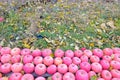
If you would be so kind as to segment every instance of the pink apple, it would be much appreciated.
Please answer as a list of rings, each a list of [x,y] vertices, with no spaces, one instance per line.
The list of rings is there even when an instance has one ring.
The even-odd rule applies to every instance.
[[[109,48],[105,48],[104,50],[103,48],[103,52],[106,56],[107,55],[111,56],[113,54],[113,50]]]
[[[59,57],[55,57],[57,58],[54,58],[54,64],[57,65],[62,64],[63,60]]]
[[[113,78],[119,78],[120,80],[120,71],[116,69],[112,69],[111,72]]]
[[[43,64],[37,64],[35,68],[35,73],[38,75],[44,75],[42,74],[46,73],[46,66]]]
[[[47,66],[49,66],[53,64],[53,58],[50,56],[46,56],[45,58],[44,56],[43,63]]]
[[[14,63],[11,67],[12,72],[16,73],[21,72],[23,68],[23,64],[21,63]]]
[[[26,63],[23,67],[24,72],[27,73],[32,73],[34,71],[34,67],[33,63]]]
[[[21,54],[21,55],[26,56],[24,55],[29,55],[31,53],[30,49],[24,48],[26,49],[22,49]]]
[[[85,55],[83,55],[80,57],[81,61],[82,62],[88,62],[88,57]]]
[[[64,57],[64,51],[60,49],[56,49],[54,54],[56,58],[57,57]]]
[[[81,69],[77,71],[75,77],[76,75],[76,80],[89,80],[89,78],[88,73],[84,70]]]
[[[9,54],[3,54],[1,57],[1,62],[3,63],[7,63],[11,61],[11,55]]]
[[[81,64],[80,62],[80,68],[86,71],[87,72],[89,72],[91,68],[91,67],[90,63],[86,62],[82,62]]]
[[[81,62],[80,58],[76,57],[75,58],[74,56],[72,60],[74,64],[79,65]]]
[[[90,60],[92,63],[95,62],[99,62],[100,60],[100,58],[98,56],[94,55],[93,54],[90,58]]]
[[[113,47],[113,51],[116,55],[116,53],[120,54],[120,48],[116,47],[114,49]]]
[[[22,76],[22,74],[20,73],[12,73],[9,78],[9,80],[21,80]]]
[[[22,80],[34,80],[34,78],[32,74],[24,74],[21,79]]]
[[[109,63],[112,59],[112,57],[107,55],[105,55],[104,54],[103,59],[109,61]]]
[[[107,70],[103,70],[102,73],[102,78],[104,78],[106,80],[111,80],[112,76],[110,72]]]
[[[110,62],[111,67],[115,69],[120,69],[120,62],[113,60]]]
[[[102,66],[102,68],[106,70],[109,69],[110,65],[108,61],[106,60],[101,60],[100,63]]]
[[[43,57],[50,56],[52,54],[52,50],[50,49],[43,49],[42,51],[42,55]]]
[[[10,63],[6,63],[2,65],[1,65],[0,69],[2,73],[4,73],[5,74],[10,72],[11,70],[11,64]]]
[[[41,54],[41,50],[37,49],[32,51],[32,56],[34,57],[38,56],[41,56],[42,52]]]
[[[119,61],[120,63],[120,54],[114,54],[114,60]]]
[[[38,77],[34,80],[47,80],[43,77]]]
[[[86,50],[88,49],[84,50],[83,54],[84,52],[84,56],[85,54],[87,57],[91,57],[93,53],[92,52],[91,50]]]
[[[38,57],[35,57],[33,61],[35,65],[40,64],[43,62],[43,58],[40,56],[36,56]]]
[[[120,78],[112,78],[112,80],[120,80]]]
[[[74,57],[74,52],[72,50],[69,50],[65,51],[65,57],[70,57],[70,58]]]
[[[83,48],[79,49],[83,51],[87,49],[84,47]]]
[[[63,80],[75,80],[75,77],[73,73],[69,72],[65,73],[63,76]]]
[[[73,64],[70,64],[68,68],[69,72],[74,73],[76,73],[78,70],[78,66],[72,63]]]
[[[96,74],[94,71],[91,71],[88,73],[89,77],[90,78],[97,75]]]
[[[83,54],[84,53],[80,50],[75,50],[74,53],[75,57],[81,57]]]
[[[61,64],[59,65],[58,65],[57,69],[59,73],[63,74],[67,72],[68,70],[68,68],[66,64]]]
[[[31,63],[33,60],[33,56],[31,55],[25,55],[23,58],[23,62],[24,64],[29,63]]]
[[[7,47],[2,47],[1,51],[0,49],[1,55],[6,54],[10,54],[11,50],[11,48]]]
[[[93,54],[101,58],[103,55],[103,51],[101,49],[97,48],[95,49],[93,49]]]
[[[15,47],[15,48],[12,49],[10,53],[12,54],[10,55],[19,55],[21,51],[20,48]]]
[[[99,80],[104,80],[106,79],[100,78],[96,79]]]
[[[97,62],[95,62],[91,64],[91,68],[94,72],[98,73],[102,71],[102,66]]]
[[[62,80],[62,74],[58,72],[56,72],[56,73],[52,75],[52,80]]]
[[[0,46],[0,51],[2,48],[2,46]]]
[[[63,63],[69,66],[72,62],[72,59],[69,57],[63,57]]]
[[[21,56],[19,55],[13,55],[11,59],[12,64],[13,63],[17,63],[21,61]]]
[[[57,70],[57,69],[56,65],[51,65],[47,67],[47,72],[50,74],[54,74]]]

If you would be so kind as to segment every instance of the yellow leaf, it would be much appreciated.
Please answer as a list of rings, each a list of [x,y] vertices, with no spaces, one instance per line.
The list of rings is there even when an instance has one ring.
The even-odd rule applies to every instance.
[[[53,52],[50,56],[53,57],[54,57],[54,56]]]
[[[22,45],[26,48],[30,48],[30,45],[26,43]]]

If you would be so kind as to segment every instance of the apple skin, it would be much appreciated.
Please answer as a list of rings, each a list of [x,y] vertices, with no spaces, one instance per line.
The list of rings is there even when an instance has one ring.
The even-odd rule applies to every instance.
[[[114,60],[119,61],[120,63],[120,54],[114,54]]]
[[[63,57],[63,63],[67,65],[68,66],[72,63],[72,59],[69,57]]]
[[[102,67],[100,63],[95,62],[91,64],[91,68],[94,72],[99,73],[102,71]]]
[[[9,54],[3,54],[1,57],[1,62],[3,63],[7,63],[11,61],[11,55]]]
[[[47,66],[49,66],[53,64],[53,58],[50,56],[46,56],[45,58],[44,56],[43,63]]]
[[[75,77],[73,73],[69,72],[65,73],[63,76],[63,80],[75,80]]]
[[[57,67],[58,65],[63,63],[63,61],[60,57],[56,57],[55,59],[54,57],[54,63]]]
[[[35,68],[35,72],[37,75],[41,75],[45,74],[47,69],[45,65],[43,64],[37,64]]]
[[[113,50],[110,48],[105,48],[104,50],[103,48],[103,52],[106,56],[107,55],[111,56],[113,54]]]
[[[69,72],[74,73],[76,73],[78,70],[78,66],[72,63],[73,64],[70,64],[68,68]]]
[[[108,61],[106,60],[101,60],[100,63],[102,66],[102,68],[106,70],[109,69],[110,65]]]
[[[24,64],[29,63],[31,63],[33,60],[33,56],[31,55],[25,55],[23,58],[23,62]]]
[[[94,49],[93,50],[93,54],[99,57],[100,59],[103,55],[103,51],[101,49],[97,48],[96,48]]]
[[[116,54],[120,54],[120,48],[116,47],[114,48],[113,49],[113,53]]]
[[[10,53],[12,54],[10,55],[19,55],[21,52],[20,48],[15,47],[15,48],[12,49]]]
[[[38,77],[34,80],[47,80],[43,77]]]
[[[34,71],[34,67],[33,63],[26,63],[23,67],[24,72],[27,73],[32,73]]]
[[[43,58],[40,56],[36,56],[33,61],[35,65],[40,64],[43,62]]]
[[[80,57],[81,61],[82,62],[88,62],[88,57],[85,55],[83,55]]]
[[[77,71],[75,75],[76,79],[77,80],[89,80],[89,76],[87,72],[84,70],[81,69]]]
[[[81,57],[83,54],[84,53],[80,50],[75,50],[74,52],[74,56],[77,57]]]
[[[120,80],[120,78],[112,78],[112,80]]]
[[[60,49],[56,49],[54,53],[55,57],[64,57],[64,51]]]
[[[34,78],[32,74],[24,74],[21,79],[22,80],[34,80]]]
[[[52,80],[62,80],[62,74],[58,72],[56,72],[56,73],[52,75]]]
[[[84,56],[85,54],[88,58],[91,57],[93,54],[91,50],[86,50],[88,49],[84,50],[83,54],[84,52]]]
[[[32,54],[31,53],[30,49],[24,48],[23,50],[22,48],[21,55],[25,56],[26,55]]]
[[[73,57],[72,60],[73,63],[77,65],[79,65],[81,62],[80,58],[76,57]]]
[[[21,72],[23,68],[23,64],[21,63],[14,63],[11,67],[12,72],[17,73]]]
[[[5,74],[10,72],[11,70],[11,64],[9,63],[4,63],[4,64],[0,66],[0,71]]]
[[[10,54],[11,50],[11,48],[7,47],[2,47],[0,51],[1,53],[1,55],[6,54]]]
[[[96,73],[94,71],[90,71],[89,73],[88,71],[89,79],[93,76],[96,76]]]
[[[113,60],[110,62],[110,66],[115,69],[120,69],[120,62],[118,61]]]
[[[111,80],[112,76],[110,72],[107,70],[103,70],[101,74],[102,78],[104,78],[106,80]]]
[[[21,56],[19,55],[13,55],[11,58],[11,62],[13,63],[17,63],[21,61]]]
[[[41,50],[37,49],[32,51],[32,56],[35,57],[43,55],[42,54]]]
[[[9,78],[9,80],[21,80],[22,76],[22,74],[20,73],[12,73]]]
[[[68,57],[73,58],[74,56],[74,52],[72,50],[69,50],[65,51],[65,57]]]
[[[56,64],[55,66],[54,64],[47,67],[47,72],[50,74],[54,74],[57,70]]]
[[[106,60],[110,62],[112,59],[112,57],[107,55],[105,55],[101,58],[104,60]]]
[[[57,68],[57,71],[62,74],[65,74],[68,70],[68,68],[66,64],[59,64]]]
[[[113,78],[119,78],[120,80],[120,71],[116,69],[112,69],[111,72]]]
[[[99,78],[96,80],[106,80],[103,78]]]
[[[86,62],[82,62],[81,64],[80,62],[80,68],[86,71],[87,72],[89,72],[91,68],[91,67],[90,63]]]
[[[43,57],[50,56],[52,54],[52,50],[50,49],[43,49],[42,51],[42,55]]]
[[[98,56],[94,55],[93,54],[90,58],[90,60],[92,63],[95,62],[99,62],[100,60],[100,58]]]

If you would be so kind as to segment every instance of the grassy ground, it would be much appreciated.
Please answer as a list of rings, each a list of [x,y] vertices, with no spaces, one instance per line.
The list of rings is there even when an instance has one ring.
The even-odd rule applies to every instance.
[[[12,2],[8,7],[8,3],[0,3],[0,16],[5,18],[5,20],[4,21],[0,23],[0,45],[5,46],[25,48],[29,48],[33,49],[38,48],[42,49],[43,48],[52,48],[50,49],[62,48],[63,50],[70,49],[75,50],[73,49],[78,49],[84,47],[91,49],[96,47],[100,48],[111,47],[120,47],[120,3],[116,2],[103,2],[101,1],[93,2],[82,0],[84,1],[74,0],[69,0],[71,1],[64,0],[62,3],[62,0],[58,0],[58,2],[54,4],[49,2],[45,4],[43,3],[38,3],[30,2],[20,6],[17,2]]]

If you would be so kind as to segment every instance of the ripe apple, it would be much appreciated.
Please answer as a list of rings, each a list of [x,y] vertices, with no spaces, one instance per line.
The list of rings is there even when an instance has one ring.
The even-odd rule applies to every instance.
[[[69,50],[65,51],[65,57],[70,57],[70,58],[74,57],[74,52],[72,50]]]
[[[38,77],[34,80],[47,80],[43,77]]]
[[[12,72],[17,73],[21,72],[23,68],[23,64],[21,63],[14,63],[11,67]]]
[[[56,57],[55,59],[54,57],[54,64],[58,66],[60,63],[61,65],[63,61],[60,57]]]
[[[46,66],[43,64],[37,64],[35,68],[35,73],[38,75],[44,75],[42,74],[46,73]]]
[[[89,73],[88,71],[89,79],[93,76],[96,76],[96,73],[94,71],[90,71]]]
[[[83,54],[84,53],[80,50],[75,50],[74,52],[74,56],[77,57],[81,57]]]
[[[101,58],[104,60],[106,60],[110,62],[112,59],[112,57],[107,55],[105,55]]]
[[[69,72],[74,73],[76,73],[78,70],[78,66],[72,63],[73,64],[70,64],[68,68]]]
[[[56,73],[52,75],[52,80],[62,80],[62,74],[58,72],[56,72]]]
[[[52,50],[50,49],[43,49],[42,51],[42,55],[43,57],[50,56],[52,54]]]
[[[24,72],[27,73],[32,73],[34,71],[34,67],[33,63],[26,63],[23,67]]]
[[[56,49],[54,54],[56,58],[57,57],[64,57],[64,51],[60,49]]]
[[[101,60],[100,63],[102,66],[102,68],[106,70],[109,69],[110,65],[108,61],[106,60]]]
[[[69,66],[72,62],[72,59],[69,57],[63,57],[63,63]]]
[[[24,74],[21,79],[22,80],[34,80],[34,78],[32,74]]]
[[[3,63],[7,63],[11,61],[11,55],[9,54],[3,54],[1,57],[1,62]]]
[[[110,62],[111,67],[115,69],[120,69],[120,62],[113,60]]]
[[[31,63],[33,60],[33,56],[31,55],[25,55],[23,58],[23,62],[24,64],[29,63]]]
[[[99,78],[96,80],[106,80],[103,78]]]
[[[74,64],[79,65],[81,62],[80,58],[76,57],[75,58],[74,56],[72,60]]]
[[[46,56],[45,58],[44,56],[43,63],[47,66],[49,66],[53,64],[53,58],[50,56]]]
[[[31,53],[30,49],[24,48],[26,49],[22,49],[21,54],[21,55],[26,56],[24,55],[29,55]]]
[[[114,60],[119,61],[120,63],[120,54],[114,54]]]
[[[22,74],[20,73],[12,73],[9,78],[9,80],[21,80],[22,76]]]
[[[112,78],[112,80],[120,80],[120,78]]]
[[[10,55],[19,55],[21,51],[20,48],[15,47],[15,48],[12,49],[10,53],[12,54]]]
[[[65,73],[63,76],[63,80],[75,80],[75,77],[73,73],[69,72]]]
[[[91,67],[90,63],[86,62],[82,62],[81,64],[80,62],[80,68],[86,71],[87,72],[89,72],[91,68]]]
[[[111,72],[113,78],[119,78],[120,80],[120,71],[116,69],[112,69]]]
[[[107,70],[103,70],[101,74],[102,75],[102,79],[103,78],[106,80],[111,80],[112,76],[110,72]]]
[[[57,68],[58,72],[62,74],[66,73],[68,70],[68,68],[66,64],[59,64]]]
[[[104,50],[103,48],[103,52],[106,56],[107,55],[111,56],[113,54],[113,50],[110,48],[105,48]]]
[[[11,50],[11,48],[7,47],[2,47],[1,51],[0,49],[1,55],[6,54],[10,54]]]
[[[41,56],[42,52],[41,54],[41,50],[37,49],[32,51],[32,56],[34,57],[38,56]]]
[[[43,62],[43,58],[40,56],[36,56],[33,61],[35,65],[40,64]]]
[[[4,63],[2,66],[1,64],[0,71],[5,74],[10,72],[11,70],[11,64],[9,63]]]
[[[103,55],[103,51],[101,49],[97,48],[95,49],[93,49],[93,54],[99,57],[100,59]]]
[[[100,58],[98,56],[94,55],[93,54],[90,58],[90,60],[92,63],[95,62],[99,62],[100,60]]]
[[[94,72],[99,73],[102,71],[102,66],[97,62],[95,62],[91,64],[91,68]]]
[[[113,49],[113,53],[115,54],[117,54],[115,53],[120,54],[120,48],[116,47],[114,48]]]
[[[56,65],[51,65],[47,67],[47,72],[50,74],[54,74],[57,70],[57,69]]]
[[[85,54],[87,57],[91,57],[93,53],[92,52],[91,50],[86,50],[88,49],[84,50],[83,54],[84,52],[84,56]]]
[[[83,55],[80,57],[81,61],[82,62],[88,62],[88,57],[85,55]]]
[[[17,63],[21,61],[21,56],[19,55],[13,55],[11,59],[12,64],[13,63]]]

